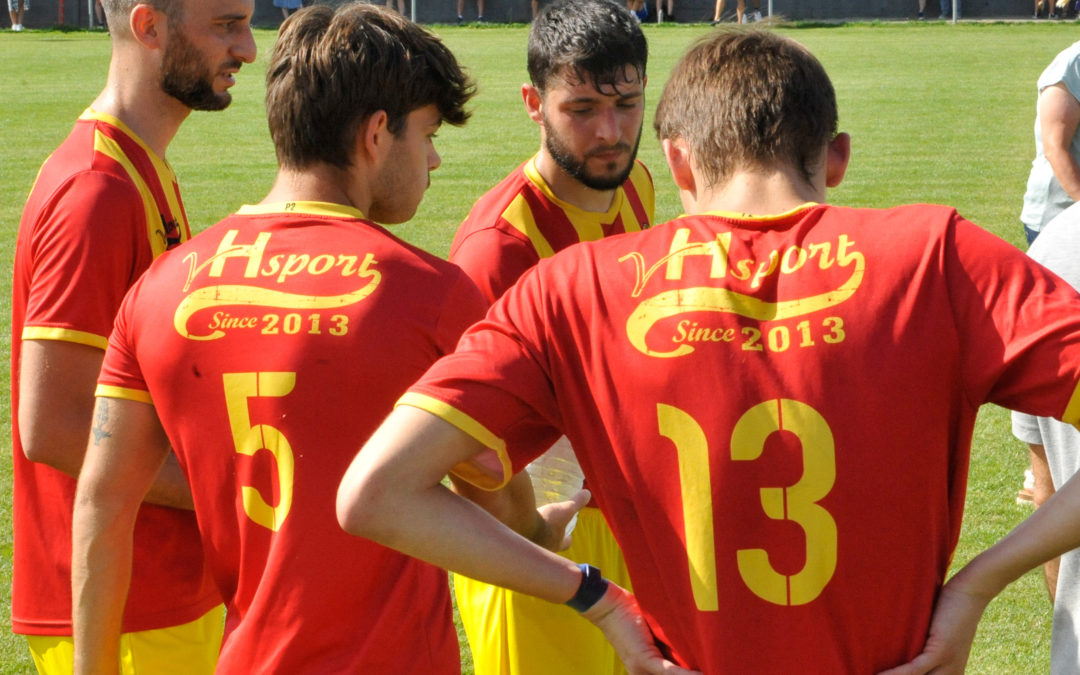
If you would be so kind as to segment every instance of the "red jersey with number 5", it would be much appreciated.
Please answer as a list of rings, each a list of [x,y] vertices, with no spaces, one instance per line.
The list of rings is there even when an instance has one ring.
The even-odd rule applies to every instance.
[[[923,646],[936,593],[959,535],[973,425],[980,404],[991,402],[1075,422],[1080,416],[1080,296],[1017,250],[943,207],[920,205],[880,211],[811,204],[779,216],[756,218],[724,213],[684,217],[652,229],[573,247],[530,270],[462,340],[457,351],[438,363],[400,402],[428,409],[473,434],[493,450],[456,470],[478,484],[497,484],[522,467],[561,431],[567,435],[624,553],[637,597],[657,639],[679,663],[710,673],[871,673],[910,660]]]
[[[152,401],[192,487],[196,516],[209,563],[228,608],[227,628],[218,668],[220,672],[458,673],[460,659],[445,571],[340,530],[334,511],[337,486],[353,456],[402,394],[438,357],[452,350],[463,329],[482,315],[485,304],[474,284],[456,267],[399,240],[352,208],[327,204],[302,202],[245,208],[164,257],[137,284],[122,306],[99,380],[98,395]]]

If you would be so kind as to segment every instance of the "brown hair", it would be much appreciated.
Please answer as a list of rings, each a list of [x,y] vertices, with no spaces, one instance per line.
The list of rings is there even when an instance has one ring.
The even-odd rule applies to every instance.
[[[407,115],[415,109],[434,103],[444,122],[462,126],[470,115],[464,108],[475,89],[449,50],[437,37],[389,9],[355,2],[335,9],[317,4],[294,13],[282,24],[266,74],[266,106],[269,126],[280,165],[299,169],[320,161],[341,168],[349,165],[357,125],[379,110],[387,112],[389,130],[396,135],[403,131]]]
[[[138,4],[146,4],[151,6],[163,13],[172,21],[177,21],[183,16],[183,0],[102,0],[102,6],[105,13],[109,29],[110,35],[129,34],[129,19],[132,9]]]
[[[710,186],[725,183],[737,167],[763,167],[787,163],[800,171],[808,183],[824,150],[837,131],[837,109],[834,89],[822,65],[809,51],[795,41],[764,31],[731,31],[709,36],[696,42],[676,66],[666,84],[654,118],[654,127],[660,140],[681,138],[686,142],[696,165]]]

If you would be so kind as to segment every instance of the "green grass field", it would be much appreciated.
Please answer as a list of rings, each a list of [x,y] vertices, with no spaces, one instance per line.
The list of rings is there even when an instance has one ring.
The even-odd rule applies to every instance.
[[[853,134],[853,158],[844,184],[829,193],[830,202],[859,206],[884,206],[911,201],[954,204],[968,218],[1015,244],[1023,243],[1018,217],[1033,146],[1035,79],[1056,53],[1078,38],[1075,23],[1009,24],[880,23],[822,27],[781,26],[776,29],[810,46],[829,70],[839,97],[842,129]],[[526,26],[435,27],[480,85],[472,121],[463,129],[444,128],[436,142],[444,160],[415,219],[393,231],[434,253],[445,256],[454,231],[475,199],[536,149],[538,134],[521,109],[519,85],[525,81]],[[105,33],[29,32],[0,34],[0,134],[0,267],[10,271],[19,215],[40,163],[68,133],[72,122],[103,86],[110,48]],[[187,211],[194,228],[200,231],[242,204],[259,200],[274,180],[275,161],[262,110],[262,76],[275,32],[258,30],[259,58],[239,74],[233,104],[226,112],[193,114],[168,150],[183,187]],[[1013,502],[1026,462],[1026,451],[1010,436],[1006,411],[984,408],[976,432],[966,516],[955,560],[960,565],[1003,534],[1028,512]],[[1041,576],[1030,573],[992,604],[982,624],[969,668],[970,673],[1030,673],[1047,671],[1050,612]],[[651,52],[647,98],[652,109],[672,64],[693,39],[711,30],[707,25],[646,25]],[[648,110],[640,155],[651,169],[657,186],[657,218],[661,221],[679,215],[680,205],[651,128],[652,110]],[[10,575],[10,459],[6,452],[0,455],[0,601],[7,613]],[[23,640],[6,632],[0,635],[0,673],[32,672]],[[9,351],[10,272],[0,277],[0,339]],[[0,400],[4,420],[9,418],[6,375]],[[0,432],[3,447],[11,446],[7,423]]]

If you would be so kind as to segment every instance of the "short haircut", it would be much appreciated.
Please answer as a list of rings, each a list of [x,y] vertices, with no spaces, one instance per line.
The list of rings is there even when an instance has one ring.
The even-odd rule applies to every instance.
[[[737,167],[766,167],[784,163],[796,168],[809,183],[826,146],[837,133],[837,107],[834,89],[822,65],[807,49],[793,40],[763,31],[731,31],[708,36],[695,43],[674,68],[660,98],[653,124],[660,140],[681,138],[687,145],[695,164],[710,186],[725,183]]]
[[[115,35],[121,32],[125,34],[129,32],[128,22],[132,9],[138,4],[147,4],[162,12],[172,21],[178,20],[183,14],[183,0],[102,0],[102,6],[106,16],[110,34]]]
[[[542,94],[552,78],[561,76],[565,68],[570,68],[577,80],[584,83],[590,75],[596,88],[609,87],[617,89],[619,84],[626,81],[625,68],[631,66],[641,80],[645,78],[648,53],[647,43],[638,21],[627,9],[608,0],[558,0],[543,9],[533,23],[529,37],[527,66],[532,83]]]
[[[443,122],[462,126],[470,116],[464,107],[476,89],[447,47],[437,37],[390,9],[354,2],[336,9],[319,4],[297,11],[282,24],[266,73],[266,104],[269,126],[280,166],[300,169],[318,162],[342,168],[349,166],[357,126],[379,110],[387,112],[389,131],[398,136],[404,129],[408,113],[432,103],[436,106]]]

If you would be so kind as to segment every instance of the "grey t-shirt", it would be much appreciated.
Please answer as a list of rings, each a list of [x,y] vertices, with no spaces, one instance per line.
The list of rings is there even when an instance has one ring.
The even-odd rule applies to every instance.
[[[1051,675],[1077,675],[1080,671],[1080,561],[1080,548],[1062,556],[1056,592],[1051,643]],[[1080,430],[1051,418],[1036,417],[1013,411],[1012,416],[1013,434],[1022,442],[1045,445],[1053,485],[1058,488],[1080,469]],[[1060,276],[1075,288],[1080,289],[1080,202],[1065,210],[1047,225],[1030,247],[1028,254]]]
[[[1043,152],[1040,121],[1037,111],[1034,129],[1036,153],[1029,176],[1024,197],[1024,204],[1020,219],[1030,229],[1040,231],[1051,220],[1071,205],[1073,201],[1054,176],[1053,170]],[[1059,83],[1064,85],[1076,100],[1080,101],[1080,40],[1059,53],[1039,77],[1037,87],[1039,94],[1046,88]],[[1070,143],[1070,154],[1080,162],[1080,129]]]

